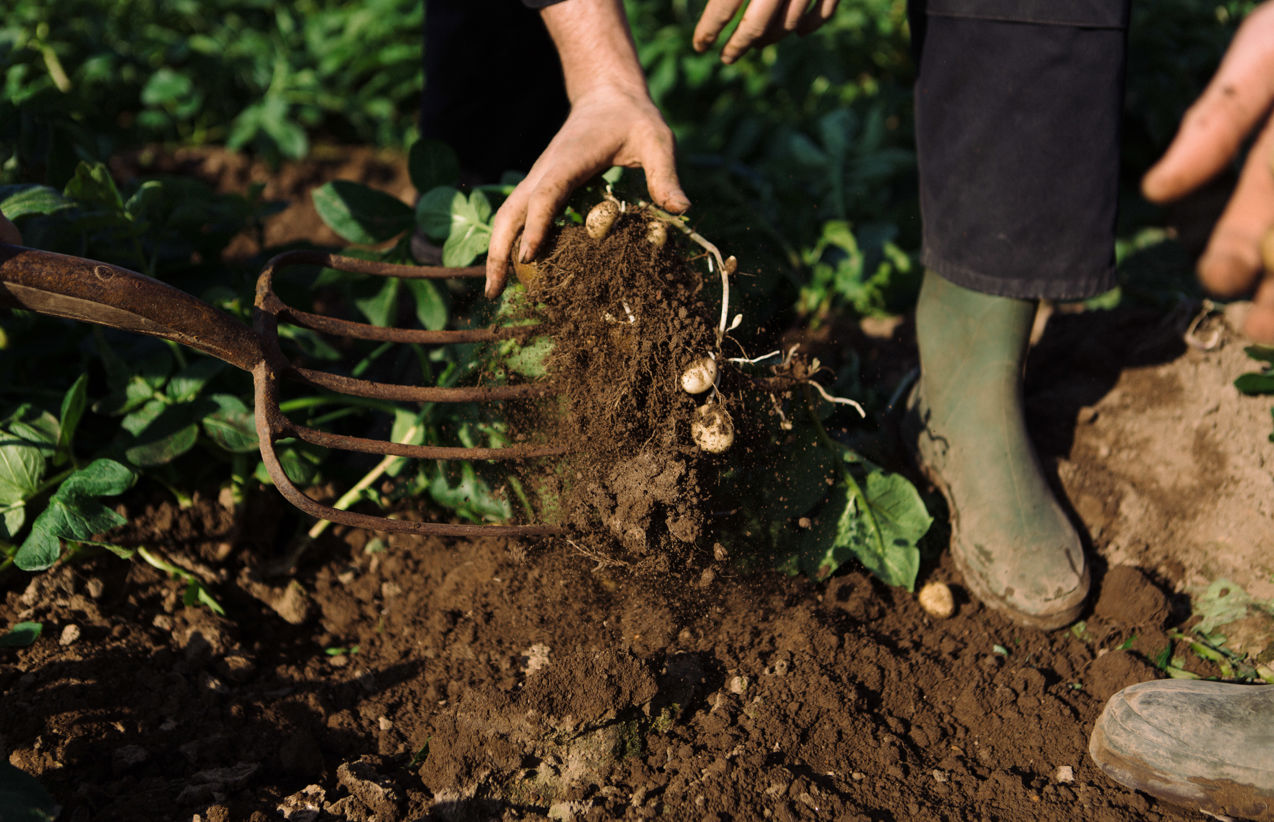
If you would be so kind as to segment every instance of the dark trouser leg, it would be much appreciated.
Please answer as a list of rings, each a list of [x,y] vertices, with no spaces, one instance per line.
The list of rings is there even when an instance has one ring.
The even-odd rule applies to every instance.
[[[1021,398],[1023,364],[1037,299],[1085,298],[1113,286],[1113,246],[1118,166],[1118,122],[1122,84],[1124,34],[1116,28],[1041,25],[930,14],[921,27],[916,104],[926,276],[916,314],[922,373],[909,413],[909,441],[920,463],[942,489],[952,510],[952,552],[970,590],[984,603],[1025,624],[1048,628],[1063,626],[1079,616],[1090,582],[1079,538],[1049,488],[1027,433]]]

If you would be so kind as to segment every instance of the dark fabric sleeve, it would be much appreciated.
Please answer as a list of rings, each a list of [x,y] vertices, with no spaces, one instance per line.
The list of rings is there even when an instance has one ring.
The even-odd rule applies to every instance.
[[[562,0],[521,0],[524,5],[529,8],[539,9],[564,1]]]

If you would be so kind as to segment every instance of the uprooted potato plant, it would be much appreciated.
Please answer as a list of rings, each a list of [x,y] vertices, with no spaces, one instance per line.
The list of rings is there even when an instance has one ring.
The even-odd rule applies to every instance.
[[[577,549],[602,563],[676,572],[714,558],[763,556],[793,570],[824,577],[853,555],[890,583],[912,586],[918,564],[918,542],[931,522],[914,488],[901,476],[884,472],[829,437],[822,421],[836,406],[858,404],[829,395],[818,381],[820,365],[794,348],[753,356],[744,316],[730,313],[730,284],[738,264],[679,219],[645,204],[627,204],[609,195],[581,221],[564,225],[551,237],[536,264],[518,267],[521,291],[505,314],[507,323],[535,325],[534,337],[504,348],[503,370],[539,374],[551,387],[551,398],[508,407],[509,422],[519,438],[545,439],[567,445],[568,455],[523,466],[517,479],[538,518],[566,526]]]

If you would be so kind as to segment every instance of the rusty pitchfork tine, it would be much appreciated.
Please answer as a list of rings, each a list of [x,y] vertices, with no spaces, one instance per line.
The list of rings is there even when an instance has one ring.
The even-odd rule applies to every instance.
[[[251,373],[255,387],[254,416],[262,459],[279,492],[295,507],[317,518],[370,530],[441,536],[538,536],[563,533],[561,528],[544,525],[490,525],[404,521],[340,510],[314,500],[297,487],[282,468],[274,447],[278,438],[294,437],[323,447],[424,459],[520,459],[559,455],[565,450],[555,446],[512,446],[504,448],[474,448],[405,445],[379,440],[332,434],[291,422],[280,410],[278,380],[281,375],[336,392],[368,397],[420,402],[480,402],[543,395],[539,386],[505,386],[453,388],[383,384],[295,367],[285,358],[276,340],[279,320],[327,333],[380,341],[433,344],[493,340],[515,336],[515,331],[488,329],[437,331],[386,328],[334,319],[289,308],[272,291],[273,272],[288,265],[314,265],[377,276],[441,278],[478,275],[479,269],[420,268],[367,261],[311,251],[288,252],[272,259],[261,273],[257,286],[254,330],[194,296],[138,272],[91,260],[0,243],[0,305],[27,309],[42,314],[97,324],[179,342]]]

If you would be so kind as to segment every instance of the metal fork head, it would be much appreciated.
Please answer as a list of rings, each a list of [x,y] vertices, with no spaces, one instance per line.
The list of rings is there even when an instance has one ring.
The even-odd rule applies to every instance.
[[[259,275],[256,289],[254,327],[264,349],[264,359],[252,370],[255,388],[255,419],[263,461],[273,482],[288,501],[310,516],[350,526],[378,531],[454,537],[495,536],[544,536],[564,533],[561,527],[541,524],[477,524],[410,521],[337,509],[308,496],[287,475],[274,448],[279,439],[294,438],[320,447],[361,453],[428,460],[520,460],[560,456],[566,448],[555,445],[513,445],[499,448],[404,444],[384,440],[331,433],[293,422],[280,408],[280,377],[347,396],[411,403],[485,403],[544,397],[548,394],[544,386],[532,384],[458,387],[422,386],[378,382],[297,366],[285,356],[278,342],[279,322],[310,329],[324,335],[379,342],[431,345],[490,342],[519,337],[517,329],[495,328],[436,330],[391,328],[339,319],[290,307],[274,292],[275,273],[292,266],[319,266],[373,277],[415,279],[475,278],[485,275],[480,267],[463,268],[419,267],[364,260],[314,251],[291,251],[272,258]]]

